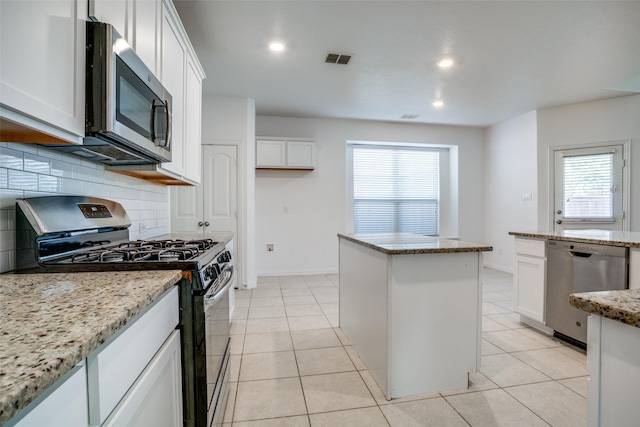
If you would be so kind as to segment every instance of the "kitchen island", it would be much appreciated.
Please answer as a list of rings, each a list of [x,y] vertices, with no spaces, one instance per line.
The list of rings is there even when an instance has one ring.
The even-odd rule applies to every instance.
[[[133,275],[129,272],[61,273],[47,274],[0,274],[0,310],[2,317],[0,328],[0,425],[6,422],[39,397],[66,375],[106,341],[128,325],[170,290],[181,279],[181,272],[177,270],[160,271],[141,271]],[[72,414],[67,414],[71,420]]]
[[[482,252],[493,250],[490,246],[406,233],[383,234],[339,234],[340,326],[380,387],[387,399],[459,389],[468,388],[468,373],[478,369],[480,361],[481,321],[481,294]]]
[[[587,364],[590,375],[587,399],[588,404],[587,423],[588,427],[605,426],[626,426],[637,425],[640,418],[640,408],[637,403],[637,388],[640,381],[640,319],[640,290],[620,290],[616,291],[591,292],[571,294],[569,300],[571,305],[590,314],[588,321],[588,341]]]

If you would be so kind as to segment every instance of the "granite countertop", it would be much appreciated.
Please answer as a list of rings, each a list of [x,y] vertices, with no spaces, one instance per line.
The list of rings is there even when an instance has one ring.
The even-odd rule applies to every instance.
[[[584,230],[566,230],[559,232],[509,232],[509,234],[518,237],[551,240],[573,241],[585,243],[600,244],[605,244],[613,246],[618,246],[636,248],[640,248],[640,232],[631,232],[615,231],[592,229],[586,229]]]
[[[569,298],[570,305],[591,314],[595,314],[633,326],[640,328],[640,289],[627,290],[603,291],[571,294]]]
[[[494,250],[491,246],[465,242],[457,240],[409,233],[376,233],[374,234],[338,234],[339,237],[387,254],[419,254],[442,253],[479,252],[485,252]]]
[[[0,274],[0,312],[2,316],[0,327],[0,424],[4,423],[98,347],[102,343],[157,299],[181,279],[180,270],[159,271],[113,272],[38,274]]]

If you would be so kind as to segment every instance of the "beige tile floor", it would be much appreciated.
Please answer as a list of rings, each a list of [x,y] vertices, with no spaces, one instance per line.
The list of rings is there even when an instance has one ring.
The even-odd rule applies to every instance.
[[[280,427],[399,426],[586,426],[587,360],[584,352],[519,323],[519,316],[512,311],[512,274],[485,268],[483,278],[483,332],[481,370],[471,375],[469,389],[387,401],[338,326],[338,276],[334,275],[260,277],[256,290],[237,290],[235,311],[232,326],[231,389],[225,419],[225,427],[274,426]]]

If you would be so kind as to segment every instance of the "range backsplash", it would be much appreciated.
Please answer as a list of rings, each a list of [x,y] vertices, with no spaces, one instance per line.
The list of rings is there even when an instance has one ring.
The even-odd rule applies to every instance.
[[[0,273],[15,270],[15,198],[51,195],[84,195],[105,198],[121,203],[131,218],[130,239],[149,238],[170,232],[169,205],[169,192],[168,187],[107,171],[103,165],[85,161],[76,157],[62,154],[34,144],[4,143],[0,144]]]

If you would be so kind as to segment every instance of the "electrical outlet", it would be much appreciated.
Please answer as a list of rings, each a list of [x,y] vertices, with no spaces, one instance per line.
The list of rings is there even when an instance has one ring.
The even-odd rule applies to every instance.
[[[275,247],[274,244],[270,243],[268,244],[266,244],[266,251],[269,252],[273,252],[275,251]]]

